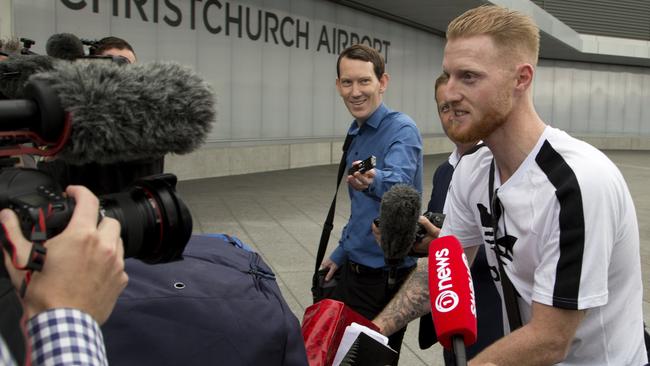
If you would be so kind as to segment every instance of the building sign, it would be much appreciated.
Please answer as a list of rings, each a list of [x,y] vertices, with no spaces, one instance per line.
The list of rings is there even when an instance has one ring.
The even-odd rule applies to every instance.
[[[241,38],[287,47],[324,52],[337,55],[347,47],[353,44],[364,44],[377,49],[388,64],[390,41],[327,24],[317,24],[307,19],[226,1],[214,0],[113,0],[101,3],[97,0],[59,0],[68,9],[80,11],[90,7],[95,14],[110,12],[112,16],[127,19],[135,19],[156,24],[162,23],[170,27],[180,27],[189,23],[189,28],[193,30],[202,28],[214,35]],[[189,8],[179,6],[180,2],[187,5],[189,1]]]

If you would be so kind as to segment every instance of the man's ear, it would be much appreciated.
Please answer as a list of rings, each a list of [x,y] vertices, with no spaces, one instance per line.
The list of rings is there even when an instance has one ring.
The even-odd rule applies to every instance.
[[[516,90],[524,91],[531,87],[532,83],[534,77],[535,69],[532,65],[528,63],[524,63],[517,66],[516,77]]]
[[[379,80],[380,86],[380,93],[382,93],[383,94],[387,88],[390,79],[390,75],[388,73],[384,73]]]

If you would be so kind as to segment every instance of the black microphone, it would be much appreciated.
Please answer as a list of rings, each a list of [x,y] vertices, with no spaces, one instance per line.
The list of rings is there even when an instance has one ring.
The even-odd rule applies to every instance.
[[[72,33],[59,33],[51,36],[46,43],[46,51],[47,55],[56,58],[72,61],[85,56],[83,44],[80,39]]]
[[[50,93],[37,86],[46,84],[56,98],[36,98],[34,102],[27,100],[12,100],[0,101],[0,130],[15,130],[17,125],[35,125],[34,120],[41,120],[39,130],[51,130],[50,125],[64,125],[60,119],[48,121],[48,116],[39,112],[43,105],[55,104],[51,99],[58,99],[61,107],[71,118],[69,137],[56,156],[69,163],[78,165],[90,163],[108,164],[162,156],[168,153],[184,154],[193,151],[203,143],[215,119],[215,96],[210,86],[192,70],[175,63],[155,63],[121,66],[108,62],[79,61],[57,63],[53,70],[32,75],[26,86],[47,97]],[[47,141],[52,141],[55,133],[51,133]],[[63,126],[56,131],[63,131]]]
[[[383,195],[380,208],[380,215],[381,245],[384,255],[386,264],[390,266],[388,284],[390,290],[395,289],[396,281],[396,270],[410,251],[416,239],[417,223],[420,213],[421,200],[420,193],[411,186],[403,184],[398,184],[393,186],[390,190]]]
[[[24,86],[30,76],[36,73],[53,69],[56,60],[50,56],[36,55],[12,55],[4,61],[0,62],[0,93],[10,99],[17,99],[24,98]]]

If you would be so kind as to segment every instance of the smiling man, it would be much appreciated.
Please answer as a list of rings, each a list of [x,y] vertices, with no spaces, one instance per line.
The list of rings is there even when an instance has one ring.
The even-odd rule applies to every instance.
[[[338,58],[336,86],[347,108],[354,119],[348,131],[348,138],[353,138],[348,150],[347,165],[351,167],[372,155],[376,157],[376,167],[364,173],[357,172],[347,176],[348,189],[351,202],[351,212],[348,224],[344,227],[339,244],[329,259],[323,260],[322,267],[330,269],[325,279],[330,280],[338,270],[340,277],[333,297],[343,302],[370,320],[386,305],[395,292],[387,287],[388,271],[381,248],[376,242],[371,230],[372,221],[378,216],[382,196],[395,184],[408,184],[422,192],[422,168],[423,164],[421,136],[413,120],[403,113],[390,110],[382,102],[389,80],[382,57],[375,49],[362,45],[353,45],[342,52]],[[415,258],[407,257],[398,271],[398,286],[402,283],[415,264]],[[405,328],[390,337],[390,346],[399,352]]]
[[[643,343],[642,287],[638,227],[634,204],[621,172],[602,152],[560,130],[547,125],[536,112],[533,102],[533,82],[539,52],[539,30],[530,18],[518,12],[491,5],[468,10],[449,24],[442,71],[447,75],[446,98],[452,113],[446,133],[455,141],[466,142],[482,139],[489,148],[463,157],[455,170],[445,206],[447,216],[440,235],[456,235],[471,259],[479,245],[485,245],[490,266],[502,266],[497,281],[504,301],[513,300],[506,308],[510,333],[477,355],[469,365],[646,365],[647,359]],[[418,262],[418,268],[383,312],[374,320],[385,334],[390,334],[418,315],[430,310],[426,262]],[[507,295],[510,284],[512,297]]]

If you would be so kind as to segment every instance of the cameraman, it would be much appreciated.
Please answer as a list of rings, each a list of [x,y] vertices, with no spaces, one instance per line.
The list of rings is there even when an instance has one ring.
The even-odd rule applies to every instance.
[[[97,224],[99,201],[86,187],[70,186],[66,191],[69,196],[75,199],[76,205],[68,226],[58,235],[43,243],[47,251],[42,269],[31,273],[19,270],[26,264],[32,245],[22,234],[19,222],[14,212],[7,209],[0,211],[0,222],[4,229],[0,236],[4,247],[0,275],[0,335],[0,365],[25,364],[40,365],[44,364],[107,365],[102,335],[98,325],[106,321],[113,308],[117,298],[128,282],[128,278],[124,270],[123,250],[119,222],[110,218],[104,218]],[[28,282],[22,301],[18,300],[18,288]],[[6,251],[13,247],[15,255]]]
[[[38,169],[46,172],[50,175],[63,187],[71,184],[87,186],[95,195],[100,195],[122,191],[126,187],[133,181],[139,178],[164,172],[164,156],[147,159],[141,159],[107,164],[91,163],[79,165],[75,165],[59,160],[43,161],[38,164]],[[110,36],[98,40],[90,51],[91,55],[119,57],[128,60],[128,64],[134,64],[137,60],[132,46],[124,39]]]
[[[108,56],[121,57],[127,60],[129,64],[134,64],[137,60],[134,49],[132,47],[126,40],[116,37],[111,36],[100,39],[90,50],[91,55],[102,56]]]

